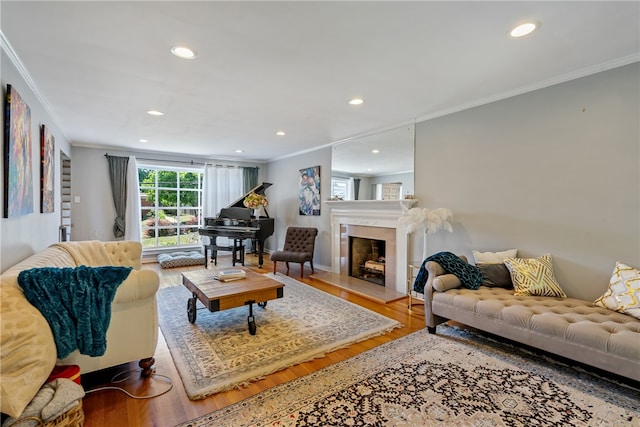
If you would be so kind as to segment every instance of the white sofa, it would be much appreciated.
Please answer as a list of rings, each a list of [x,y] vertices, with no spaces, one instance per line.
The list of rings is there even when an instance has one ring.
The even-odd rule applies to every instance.
[[[0,400],[1,412],[17,418],[47,379],[55,365],[79,365],[82,374],[133,361],[138,359],[143,375],[150,375],[154,361],[153,357],[158,339],[158,328],[156,294],[159,287],[159,277],[155,271],[141,269],[142,245],[138,242],[127,241],[109,242],[86,241],[54,244],[2,272],[0,279],[0,370]],[[18,276],[21,271],[39,267],[75,267],[80,265],[95,266],[117,266],[134,267],[128,277],[118,288],[111,306],[111,318],[107,334],[107,347],[104,356],[94,357],[80,354],[77,350],[63,360],[56,360],[57,353],[52,331],[42,314],[27,300],[18,283]]]
[[[447,274],[441,265],[433,261],[425,263],[428,276],[424,291],[425,321],[430,332],[435,333],[438,324],[451,320],[551,353],[640,382],[640,320],[632,316],[593,305],[593,301],[587,301],[576,298],[561,298],[541,296],[515,296],[513,288],[480,286],[476,291],[462,287],[459,279],[452,274]]]

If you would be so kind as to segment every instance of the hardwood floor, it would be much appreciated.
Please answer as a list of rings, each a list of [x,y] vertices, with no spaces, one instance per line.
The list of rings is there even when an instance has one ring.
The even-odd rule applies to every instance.
[[[154,395],[167,389],[168,380],[157,375],[167,376],[173,384],[172,389],[166,393],[150,399],[134,399],[117,390],[106,390],[89,392],[83,401],[86,427],[115,426],[171,426],[208,413],[244,399],[271,387],[291,380],[353,356],[374,347],[424,328],[424,309],[420,304],[413,307],[412,314],[408,312],[405,299],[385,304],[378,303],[317,280],[308,278],[299,279],[300,268],[292,264],[289,275],[311,286],[355,303],[401,322],[404,326],[382,336],[376,337],[329,354],[325,357],[291,367],[268,376],[243,388],[220,393],[198,401],[189,401],[161,332],[155,356],[156,375],[150,379],[142,379],[136,362],[97,372],[83,375],[82,382],[87,391],[110,386],[122,387],[134,395]],[[188,267],[163,270],[156,264],[144,264],[143,268],[155,269],[161,277],[161,287],[173,286],[181,283],[180,273],[202,267]],[[262,269],[257,267],[257,257],[247,254],[245,265],[260,273],[272,272],[273,265],[266,259]],[[132,378],[120,384],[110,384],[113,375],[132,370]],[[221,256],[217,265],[230,265],[232,259]],[[284,274],[284,265],[277,272]],[[186,310],[186,305],[179,310]]]

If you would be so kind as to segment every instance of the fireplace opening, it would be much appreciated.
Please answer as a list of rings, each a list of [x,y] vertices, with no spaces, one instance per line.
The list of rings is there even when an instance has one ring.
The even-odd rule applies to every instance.
[[[385,286],[385,252],[386,242],[383,240],[355,237],[349,236],[349,275],[378,285]]]

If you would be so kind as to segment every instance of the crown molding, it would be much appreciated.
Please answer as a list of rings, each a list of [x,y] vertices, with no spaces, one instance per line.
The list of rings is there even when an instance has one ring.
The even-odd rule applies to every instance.
[[[6,37],[0,29],[0,47],[6,54],[9,59],[15,67],[20,75],[24,80],[46,112],[54,123],[65,139],[68,139],[58,124],[59,122],[53,109],[46,98],[41,92],[19,57]]]
[[[269,159],[268,162],[280,160],[315,151],[350,141],[362,137],[367,136],[409,124],[415,124],[462,111],[523,94],[580,78],[601,72],[638,62],[640,62],[640,53],[635,53],[630,55],[578,70],[548,79],[544,80],[506,92],[489,97],[477,100],[450,108],[423,115],[400,123],[339,140],[305,150],[291,153],[280,157]]]
[[[544,80],[506,92],[460,105],[449,109],[439,111],[418,117],[415,121],[417,123],[429,120],[462,111],[530,92],[591,75],[637,62],[640,62],[640,53],[634,53],[614,60],[588,67]]]

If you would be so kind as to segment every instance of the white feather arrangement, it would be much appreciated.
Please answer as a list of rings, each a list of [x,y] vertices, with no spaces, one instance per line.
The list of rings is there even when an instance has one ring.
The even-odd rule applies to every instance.
[[[422,226],[424,222],[424,217],[423,210],[417,207],[409,209],[407,209],[404,205],[402,206],[403,212],[399,218],[399,222],[407,226],[407,233],[412,233]]]
[[[402,205],[403,212],[399,218],[399,222],[406,225],[406,232],[412,233],[422,226],[425,234],[423,237],[423,260],[427,255],[427,246],[426,235],[435,233],[443,229],[452,233],[452,226],[453,216],[451,210],[444,208],[439,208],[431,210],[426,208],[414,208],[408,209]]]
[[[403,213],[399,218],[399,222],[406,225],[408,233],[412,233],[418,229],[421,226],[425,227],[425,232],[428,234],[433,234],[443,229],[449,232],[452,232],[452,225],[451,223],[453,219],[452,213],[449,209],[443,208],[439,208],[431,210],[426,208],[421,209],[416,207],[409,209],[403,206]]]
[[[439,231],[443,229],[449,232],[452,232],[452,227],[451,223],[452,219],[452,213],[449,209],[443,208],[439,208],[432,210],[426,209],[423,210],[425,219],[424,224],[426,228],[426,234],[432,234]]]

